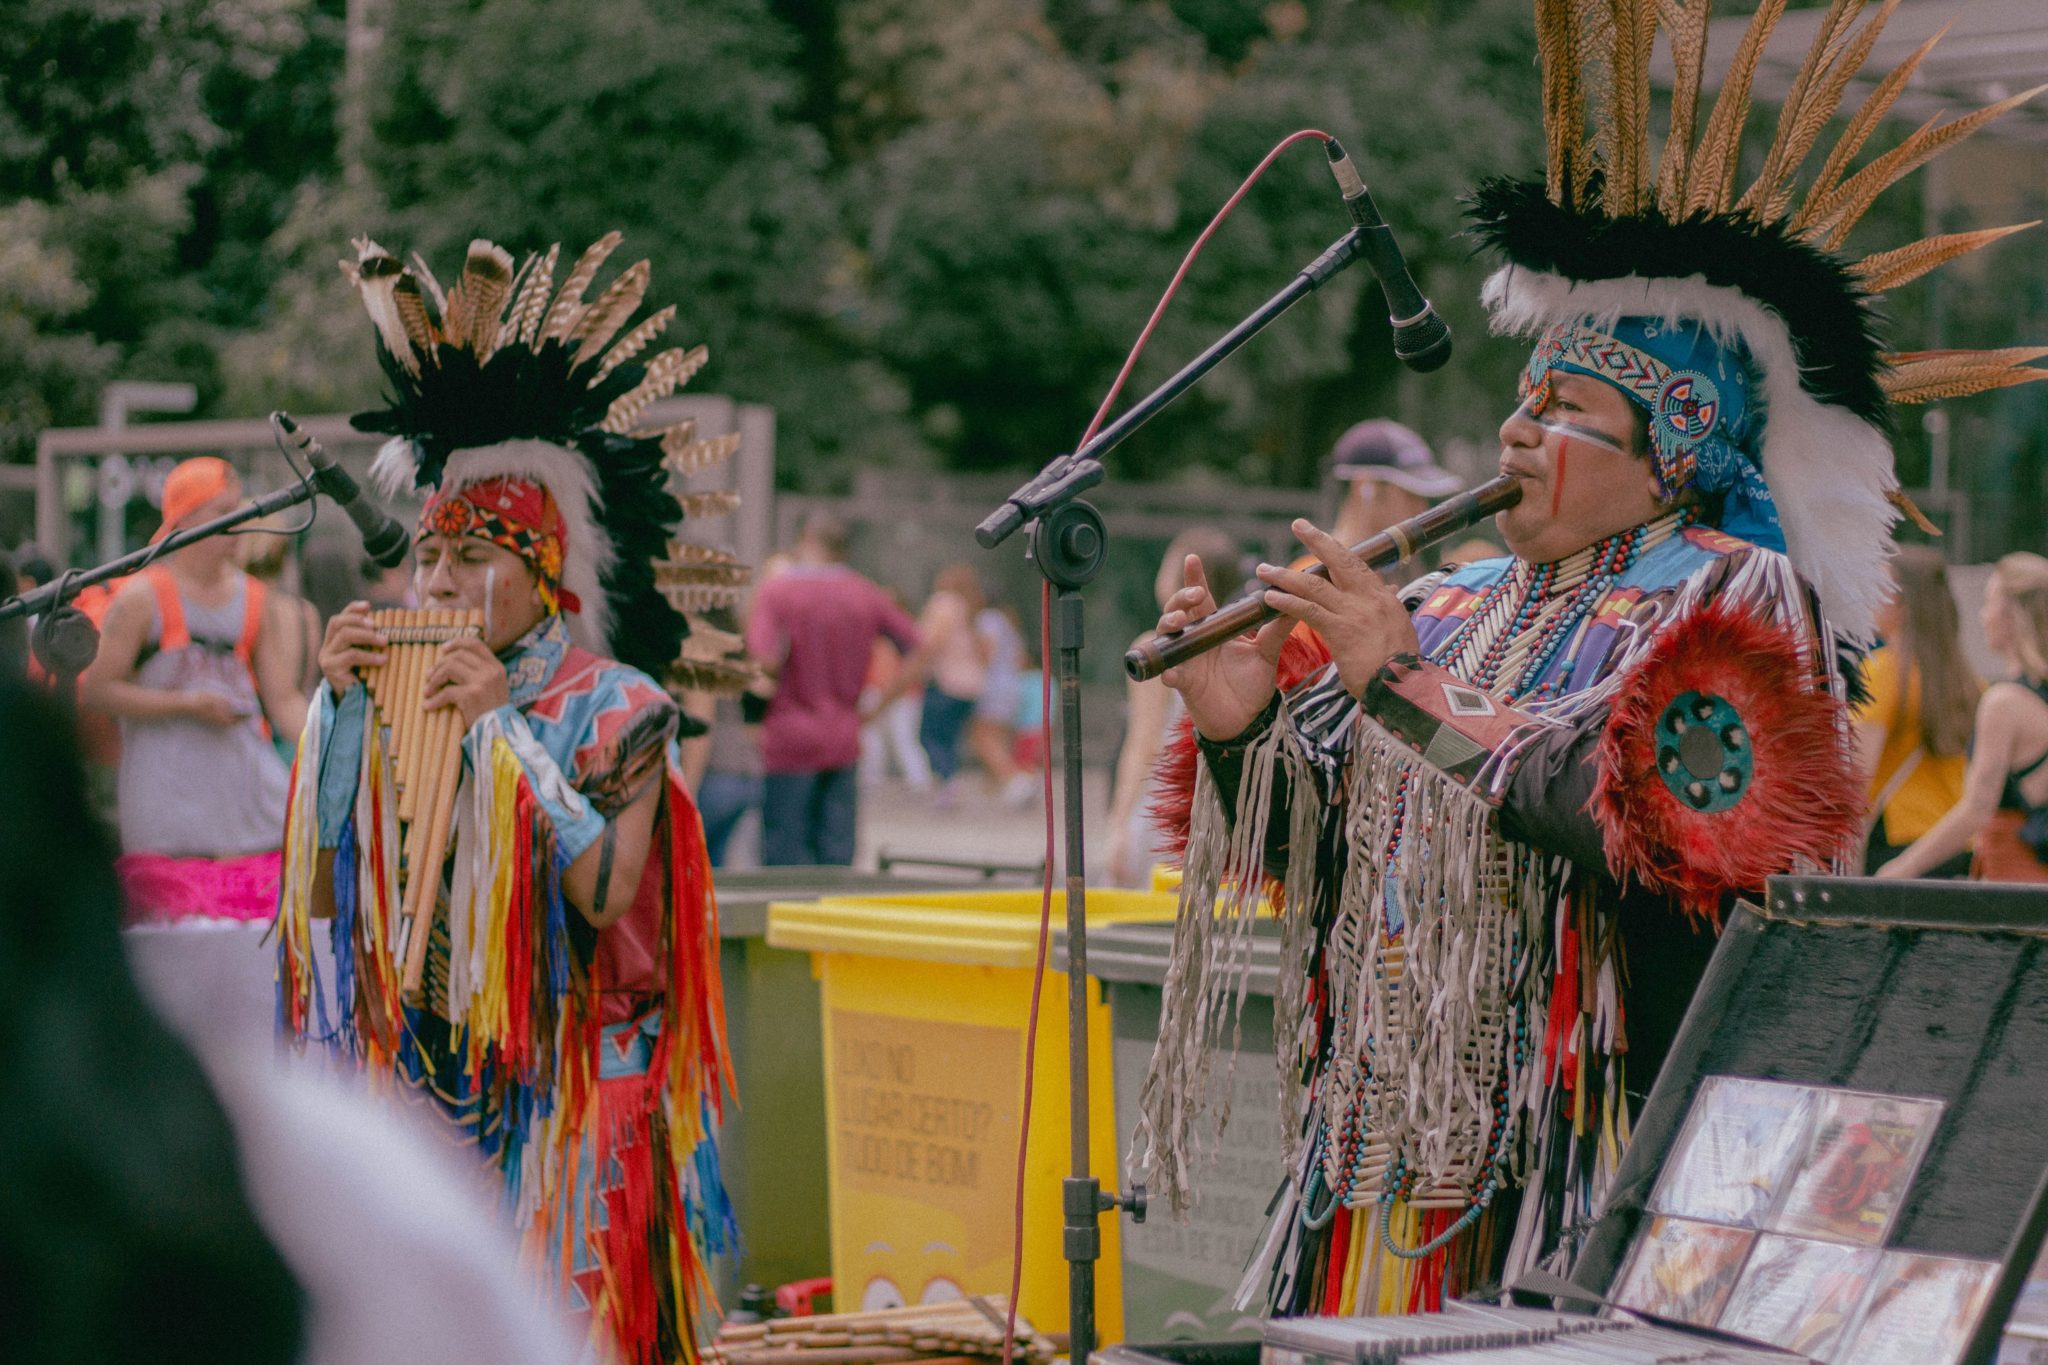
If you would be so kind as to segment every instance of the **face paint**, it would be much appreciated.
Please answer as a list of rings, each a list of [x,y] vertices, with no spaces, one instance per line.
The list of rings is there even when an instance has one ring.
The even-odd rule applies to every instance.
[[[493,624],[495,563],[486,567],[483,609],[484,618],[483,637],[486,642],[494,639]]]
[[[1551,516],[1555,517],[1560,510],[1571,444],[1575,441],[1626,456],[1632,454],[1611,435],[1596,428],[1571,421],[1562,415],[1546,411],[1551,388],[1546,383],[1525,396],[1511,421],[1525,420],[1541,428],[1546,434],[1558,438],[1552,480]]]
[[[1537,401],[1537,394],[1523,400],[1512,420],[1526,420],[1538,426],[1548,433],[1600,447],[1622,456],[1633,456],[1633,452],[1621,443],[1620,439],[1597,428],[1572,421],[1559,414],[1547,412]]]

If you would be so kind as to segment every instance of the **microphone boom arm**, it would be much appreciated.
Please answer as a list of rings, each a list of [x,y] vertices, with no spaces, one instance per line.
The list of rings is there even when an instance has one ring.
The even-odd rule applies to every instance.
[[[91,569],[67,571],[34,590],[0,601],[0,621],[28,615],[41,615],[70,601],[82,589],[113,578],[129,576],[168,554],[252,520],[265,517],[312,500],[317,494],[316,484],[302,478],[277,491],[209,521],[175,533],[158,542]]]
[[[1172,376],[1104,429],[1078,451],[1057,457],[1016,491],[976,527],[976,540],[985,548],[994,548],[1021,526],[1101,480],[1100,459],[1285,311],[1364,255],[1368,245],[1364,231],[1354,227],[1298,272],[1294,279]]]

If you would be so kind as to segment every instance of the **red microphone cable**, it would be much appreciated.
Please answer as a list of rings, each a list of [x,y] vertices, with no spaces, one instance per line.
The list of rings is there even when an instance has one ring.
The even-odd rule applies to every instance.
[[[1037,1034],[1048,947],[1057,845],[1053,809],[1052,718],[1052,587],[1049,581],[1041,584],[1040,660],[1042,717],[1046,735],[1041,762],[1045,836],[1044,881],[1026,1037],[1024,1087],[1016,1167],[1011,1275],[1002,1365],[1012,1365],[1021,1272],[1024,1221],[1026,1158],[1030,1133]],[[1119,373],[1091,421],[1077,449],[1085,447],[1106,420],[1165,311],[1209,239],[1281,154],[1302,140],[1334,141],[1328,133],[1315,129],[1301,129],[1285,137],[1271,149],[1212,218],[1189,249],[1133,345]],[[1070,792],[1067,799],[1080,800],[1080,792]]]

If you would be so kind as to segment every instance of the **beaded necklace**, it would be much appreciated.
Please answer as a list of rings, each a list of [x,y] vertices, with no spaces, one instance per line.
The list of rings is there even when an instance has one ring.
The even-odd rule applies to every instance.
[[[1604,539],[1561,560],[1537,566],[1520,561],[1483,593],[1471,614],[1432,654],[1460,677],[1507,700],[1544,699],[1557,690],[1556,680],[1542,681],[1551,664],[1614,585],[1647,551],[1696,519],[1694,509],[1687,508]]]

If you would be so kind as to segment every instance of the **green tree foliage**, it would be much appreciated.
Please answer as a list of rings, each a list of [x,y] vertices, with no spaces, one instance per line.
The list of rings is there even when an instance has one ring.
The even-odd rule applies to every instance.
[[[92,421],[100,385],[120,376],[193,380],[212,403],[228,388],[221,358],[229,339],[257,325],[269,283],[262,262],[268,238],[281,226],[298,183],[332,163],[331,69],[338,57],[338,0],[22,0],[0,36],[0,194],[8,253],[0,283],[0,455],[21,458],[42,426]]]
[[[1454,18],[1389,5],[1159,6],[1022,5],[995,0],[848,0],[840,6],[841,142],[852,164],[849,227],[862,271],[868,336],[908,383],[926,438],[966,468],[1029,463],[1072,445],[1189,243],[1275,141],[1296,128],[1318,125],[1350,141],[1420,269],[1440,268],[1455,292],[1469,292],[1477,272],[1463,264],[1457,198],[1481,173],[1533,160],[1533,78],[1519,0],[1444,7]],[[1190,464],[1216,464],[1246,477],[1304,482],[1338,428],[1398,397],[1377,293],[1362,269],[1339,279],[1256,340],[1118,457],[1120,469],[1156,475]],[[1155,384],[1290,278],[1347,226],[1319,149],[1308,145],[1279,162],[1213,239],[1154,338],[1134,385]]]
[[[446,277],[476,235],[525,252],[559,240],[570,252],[615,226],[655,265],[655,297],[681,305],[675,335],[713,348],[702,386],[776,407],[783,481],[831,490],[864,464],[1018,469],[1073,445],[1192,239],[1266,151],[1294,128],[1318,126],[1344,139],[1458,341],[1451,366],[1425,377],[1393,362],[1380,293],[1357,267],[1270,328],[1115,456],[1120,477],[1165,477],[1200,466],[1246,482],[1309,485],[1334,435],[1360,416],[1394,414],[1484,463],[1521,348],[1487,336],[1475,299],[1485,270],[1461,237],[1461,196],[1481,175],[1539,167],[1534,56],[1527,0],[605,0],[567,9],[543,0],[20,0],[0,45],[0,446],[19,459],[40,426],[91,420],[98,386],[115,377],[193,379],[208,413],[352,408],[375,397],[368,331],[334,265],[359,231],[426,256]],[[1125,403],[1165,377],[1317,255],[1346,225],[1318,149],[1306,144],[1284,155],[1207,246],[1133,376]],[[1952,338],[2012,338],[2011,308],[2039,317],[2040,272],[1948,296]],[[1925,464],[1916,432],[1903,457]]]

